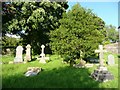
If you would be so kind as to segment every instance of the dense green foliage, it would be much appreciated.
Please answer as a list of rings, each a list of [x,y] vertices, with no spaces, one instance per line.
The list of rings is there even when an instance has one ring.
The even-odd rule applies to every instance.
[[[15,50],[16,46],[20,45],[21,43],[22,45],[21,40],[20,38],[16,38],[5,36],[3,37],[2,38],[2,54],[7,54],[7,51],[5,50],[10,49],[10,52],[11,54],[15,52]]]
[[[38,60],[29,62],[30,63],[22,64],[7,64],[7,62],[12,61],[13,61],[14,57],[12,56],[6,56],[6,55],[2,57],[2,62],[6,63],[2,65],[2,88],[102,88],[100,89],[107,88],[117,88],[118,86],[118,67],[117,65],[111,66],[107,66],[109,71],[114,75],[114,80],[102,83],[98,82],[88,76],[95,70],[93,69],[97,68],[97,65],[94,64],[94,67],[88,68],[83,68],[79,69],[71,67],[69,67],[69,64],[64,64],[61,62],[63,59],[56,55],[51,55],[50,57],[51,61],[45,64],[40,64]],[[28,67],[42,67],[43,69],[44,70],[37,75],[32,77],[25,77],[24,74],[26,71]],[[115,56],[114,54],[116,63],[117,63],[118,59],[116,54]],[[107,55],[104,56],[106,57],[105,59],[107,60]]]
[[[118,31],[117,31],[115,26],[109,25],[105,27],[105,31],[106,37],[107,40],[113,42],[117,42],[119,38],[119,36]]]
[[[73,6],[72,10],[71,10],[64,14],[62,19],[60,21],[61,24],[59,28],[53,31],[52,30],[50,34],[51,38],[51,43],[50,43],[53,53],[55,53],[59,54],[63,56],[71,61],[75,60],[76,58],[80,58],[80,49],[83,53],[83,59],[88,58],[95,55],[94,52],[95,49],[98,48],[98,45],[101,44],[104,39],[104,34],[103,36],[102,31],[104,27],[104,21],[93,13],[92,12],[90,9],[86,9],[82,7],[78,4],[74,5],[76,6]]]
[[[65,12],[68,7],[67,2],[55,2],[57,1],[50,2],[45,0],[41,0],[41,2],[13,2],[9,4],[8,3],[6,7],[5,5],[7,4],[5,2],[3,6],[3,12],[4,10],[3,18],[5,18],[7,19],[3,21],[3,32],[17,33],[21,31],[25,31],[25,33],[20,33],[23,39],[23,45],[30,44],[35,52],[36,53],[40,53],[41,44],[45,44],[49,43],[49,41],[48,34],[50,30],[53,30],[59,27],[59,19],[63,18],[62,17],[62,13]],[[9,16],[13,16],[11,18],[10,20]]]
[[[9,46],[16,47],[19,43],[20,45],[20,41],[22,40],[14,38],[6,36],[5,35],[2,39],[2,46],[5,47],[11,47]]]

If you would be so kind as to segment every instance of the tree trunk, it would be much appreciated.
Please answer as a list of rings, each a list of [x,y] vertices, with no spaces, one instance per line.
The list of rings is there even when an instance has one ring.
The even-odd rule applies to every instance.
[[[74,62],[73,60],[70,60],[70,66],[73,66]]]

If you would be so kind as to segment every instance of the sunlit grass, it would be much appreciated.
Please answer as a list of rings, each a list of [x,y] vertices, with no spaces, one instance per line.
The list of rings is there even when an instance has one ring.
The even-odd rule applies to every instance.
[[[111,66],[105,65],[107,66],[109,71],[114,75],[114,80],[110,81],[104,83],[98,82],[89,77],[92,72],[98,67],[95,65],[91,68],[74,68],[69,66],[69,64],[64,64],[62,63],[62,59],[60,56],[56,55],[49,55],[50,59],[50,62],[46,63],[47,64],[42,64],[37,60],[29,62],[25,64],[21,63],[22,64],[6,64],[10,61],[12,61],[14,60],[14,56],[3,56],[2,59],[3,62],[8,62],[2,65],[2,80],[3,88],[117,88],[118,86],[118,67],[117,65]],[[24,74],[26,71],[28,67],[42,67],[43,71],[38,74],[37,76],[29,77],[25,77]],[[105,54],[106,56],[104,57],[107,57],[107,54]]]

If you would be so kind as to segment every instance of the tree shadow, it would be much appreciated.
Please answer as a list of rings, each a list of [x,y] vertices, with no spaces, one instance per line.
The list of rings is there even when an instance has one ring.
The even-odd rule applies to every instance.
[[[118,58],[120,58],[120,55],[118,55]]]
[[[28,62],[36,61],[38,59],[36,58],[32,58],[31,61]]]
[[[71,67],[63,67],[65,68],[61,67],[63,68],[55,68],[51,70],[47,70],[45,69],[36,76],[30,77],[25,77],[24,74],[24,70],[23,73],[19,73],[15,75],[12,75],[8,77],[4,77],[4,75],[2,79],[3,81],[3,88],[99,88],[99,82],[97,82],[91,78],[89,77],[90,73],[88,70],[89,69],[83,68],[79,68],[79,69]]]

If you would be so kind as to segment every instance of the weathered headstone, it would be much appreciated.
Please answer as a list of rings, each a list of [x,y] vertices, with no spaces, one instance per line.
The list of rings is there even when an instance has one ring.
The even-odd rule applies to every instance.
[[[115,64],[114,57],[111,53],[109,56],[108,54],[108,65],[114,65]]]
[[[29,67],[28,66],[27,71],[25,74],[26,77],[30,76],[34,76],[38,74],[38,73],[42,71],[42,68],[38,67]]]
[[[83,60],[83,53],[80,49],[80,62],[77,64],[73,64],[73,67],[78,68],[84,68],[86,63],[87,62]]]
[[[99,53],[100,66],[103,66],[104,63],[103,56],[104,58],[103,53],[108,51],[104,50],[103,51],[103,46],[101,45],[99,45],[99,50],[95,50],[95,53]]]
[[[16,49],[16,56],[14,60],[14,63],[24,62],[23,61],[22,55],[23,51],[23,47],[22,46],[18,46]]]
[[[74,66],[72,67],[79,68],[84,68],[86,63],[86,61],[82,60],[80,60],[80,63],[72,65]]]
[[[6,54],[10,54],[11,52],[10,48],[7,48],[6,50]]]
[[[24,58],[26,62],[29,61],[31,61],[31,49],[30,51],[31,47],[29,44],[26,46],[26,53],[25,58]]]

